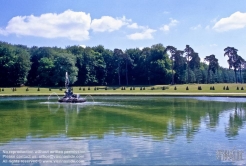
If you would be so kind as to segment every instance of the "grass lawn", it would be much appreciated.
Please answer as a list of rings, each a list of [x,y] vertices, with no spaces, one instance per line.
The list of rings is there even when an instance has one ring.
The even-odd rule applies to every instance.
[[[73,92],[77,94],[78,93],[82,95],[139,95],[195,95],[218,96],[246,96],[246,84],[185,84],[181,85],[165,85],[145,86],[108,86],[105,91],[106,86],[89,86],[73,87]],[[54,92],[61,96],[64,94],[65,89],[60,90],[60,89],[56,87],[46,88],[42,88],[33,87],[17,87],[15,92],[12,88],[5,88],[1,87],[0,96],[19,96],[42,95],[49,95]],[[223,90],[224,86],[225,88],[228,86],[230,90]],[[198,90],[198,86],[201,86],[202,90]],[[214,87],[215,90],[210,90],[210,87]],[[122,90],[122,87],[125,87],[125,90]],[[188,86],[189,90],[185,90]],[[134,91],[133,87],[136,89]],[[176,91],[175,89],[176,86]],[[27,89],[28,88],[28,92]]]

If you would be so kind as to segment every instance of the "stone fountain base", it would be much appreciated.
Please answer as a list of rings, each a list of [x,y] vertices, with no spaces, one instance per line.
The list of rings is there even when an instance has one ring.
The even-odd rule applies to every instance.
[[[85,98],[81,98],[79,94],[75,95],[75,93],[74,95],[70,88],[66,91],[65,92],[65,96],[59,99],[58,102],[62,102],[73,103],[81,103],[86,102],[86,99]]]
[[[59,98],[58,102],[74,103],[81,103],[86,102],[86,99],[84,98],[79,98],[69,97],[71,98],[67,97],[64,97],[60,99]]]

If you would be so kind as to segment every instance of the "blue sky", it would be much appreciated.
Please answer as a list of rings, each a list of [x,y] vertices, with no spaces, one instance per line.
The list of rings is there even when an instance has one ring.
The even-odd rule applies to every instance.
[[[238,49],[238,54],[246,59],[246,0],[215,0],[184,0],[186,1],[177,0],[77,0],[0,0],[0,40],[14,44],[21,44],[29,46],[56,46],[64,48],[70,45],[95,46],[100,44],[109,49],[120,48],[120,49],[149,47],[154,44],[162,43],[164,46],[171,45],[182,51],[188,43],[198,53],[202,60],[207,56],[213,54],[218,58],[221,66],[228,67],[226,58],[223,50],[228,46],[234,47]]]

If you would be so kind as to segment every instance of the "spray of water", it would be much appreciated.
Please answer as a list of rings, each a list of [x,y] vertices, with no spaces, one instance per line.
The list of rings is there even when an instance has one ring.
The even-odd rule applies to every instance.
[[[89,97],[93,100],[93,104],[95,102],[92,96],[90,95],[88,95],[85,97],[87,102],[87,97]]]
[[[50,99],[51,95],[56,95],[58,98],[59,99],[61,98],[56,94],[58,93],[54,92],[53,93],[52,92],[48,98],[48,101]]]

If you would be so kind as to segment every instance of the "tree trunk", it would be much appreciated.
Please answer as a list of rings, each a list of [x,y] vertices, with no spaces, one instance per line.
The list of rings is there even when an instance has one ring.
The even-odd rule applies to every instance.
[[[235,76],[236,84],[237,82],[237,78],[236,69],[234,69]]]
[[[172,60],[172,85],[174,85],[174,80],[173,67],[173,58]]]
[[[150,86],[150,71],[148,69],[148,82]]]
[[[188,63],[187,61],[188,69],[188,85],[189,83],[190,79],[189,76],[190,78],[189,68],[190,56],[189,58],[190,54],[189,53],[190,49],[188,45]]]
[[[207,80],[207,84],[209,84],[209,81],[210,73],[208,69]]]
[[[242,85],[242,79],[241,70],[241,66],[240,68],[240,82]]]
[[[188,68],[188,79],[187,83],[189,84],[189,60],[188,60],[187,64]],[[187,57],[189,58],[189,56]]]
[[[128,72],[127,63],[127,59],[126,62],[126,82],[128,86]]]
[[[118,73],[119,85],[120,87],[121,83],[120,72],[120,64],[118,64]]]

